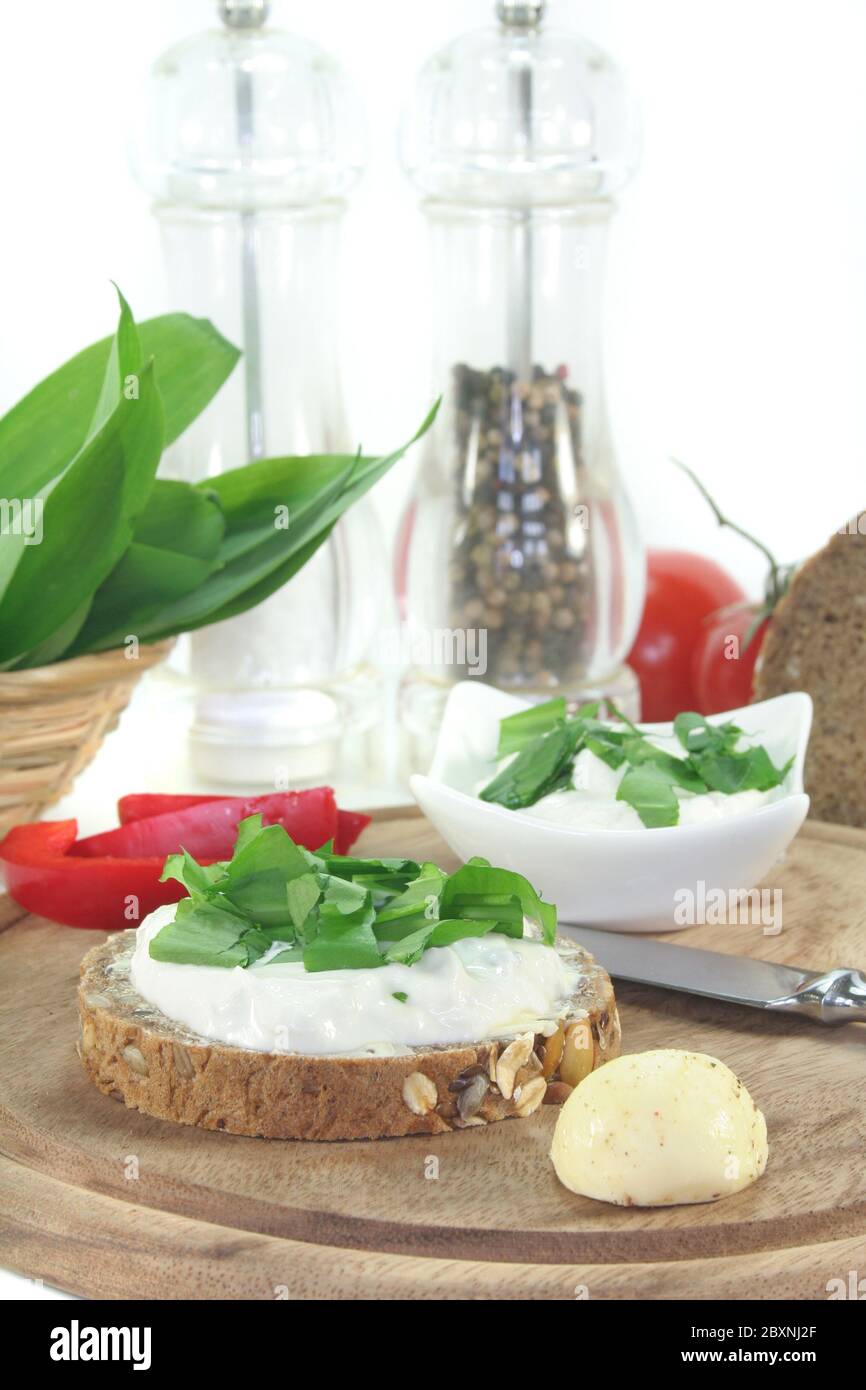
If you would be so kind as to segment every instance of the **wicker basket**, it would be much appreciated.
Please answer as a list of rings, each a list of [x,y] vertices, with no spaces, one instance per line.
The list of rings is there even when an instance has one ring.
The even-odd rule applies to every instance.
[[[69,790],[79,772],[93,759],[104,737],[115,727],[141,673],[161,661],[171,649],[173,640],[142,647],[134,660],[122,648],[30,669],[0,673],[0,834],[4,834],[12,825],[34,819]]]

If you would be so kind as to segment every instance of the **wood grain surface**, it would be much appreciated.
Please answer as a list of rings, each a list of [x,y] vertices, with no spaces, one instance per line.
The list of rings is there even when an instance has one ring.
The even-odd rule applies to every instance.
[[[547,1106],[529,1119],[441,1136],[325,1145],[264,1141],[173,1126],[130,1111],[99,1094],[87,1081],[75,1055],[76,1017],[74,992],[80,958],[99,935],[44,923],[7,904],[0,906],[0,1154],[0,1262],[75,1292],[115,1297],[570,1298],[585,1284],[590,1297],[824,1297],[827,1280],[866,1266],[866,1026],[837,1030],[647,988],[619,986],[624,1052],[669,1045],[714,1053],[740,1074],[768,1119],[770,1166],[758,1185],[716,1204],[655,1210],[622,1209],[576,1197],[558,1185],[547,1156],[557,1110]],[[753,925],[695,928],[674,935],[677,942],[819,968],[866,965],[866,832],[808,824],[768,883],[782,889],[783,930],[771,937]],[[452,857],[417,812],[382,813],[360,843],[362,851],[408,854],[454,864]]]

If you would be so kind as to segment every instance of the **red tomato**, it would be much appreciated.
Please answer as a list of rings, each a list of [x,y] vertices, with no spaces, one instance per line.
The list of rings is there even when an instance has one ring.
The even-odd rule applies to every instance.
[[[744,601],[747,597],[739,584],[713,560],[691,553],[675,551],[651,551],[648,556],[646,601],[639,631],[627,660],[638,677],[641,693],[641,719],[650,722],[669,721],[680,711],[701,709],[692,671],[693,653],[702,635],[704,619],[723,607]]]
[[[706,619],[693,654],[692,673],[697,700],[696,709],[705,714],[715,714],[747,705],[751,700],[754,667],[770,620],[765,617],[746,642],[759,610],[755,604],[736,604],[719,611]]]

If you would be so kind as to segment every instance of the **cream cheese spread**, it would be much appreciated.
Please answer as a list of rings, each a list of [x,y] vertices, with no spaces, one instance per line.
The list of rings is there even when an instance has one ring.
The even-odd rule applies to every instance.
[[[165,905],[148,916],[139,927],[129,978],[144,999],[174,1021],[211,1040],[270,1053],[389,1055],[412,1046],[465,1043],[529,1031],[550,1032],[554,1021],[563,1015],[581,976],[578,967],[554,949],[530,938],[514,939],[499,933],[463,939],[448,947],[430,949],[414,965],[390,964],[371,969],[307,972],[301,962],[267,965],[268,959],[286,946],[280,944],[249,968],[225,968],[160,962],[149,957],[150,940],[175,916],[175,905]]]

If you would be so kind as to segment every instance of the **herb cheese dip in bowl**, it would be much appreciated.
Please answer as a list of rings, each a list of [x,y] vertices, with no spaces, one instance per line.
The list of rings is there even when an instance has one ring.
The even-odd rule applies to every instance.
[[[463,858],[479,854],[524,875],[544,897],[557,902],[561,921],[627,931],[671,930],[695,924],[688,905],[755,889],[795,837],[808,812],[809,800],[803,789],[803,770],[812,714],[811,697],[798,691],[717,716],[680,715],[674,724],[640,724],[600,718],[594,706],[567,716],[562,701],[538,706],[473,680],[456,685],[449,696],[430,774],[412,776],[411,788],[421,808],[452,849]]]

